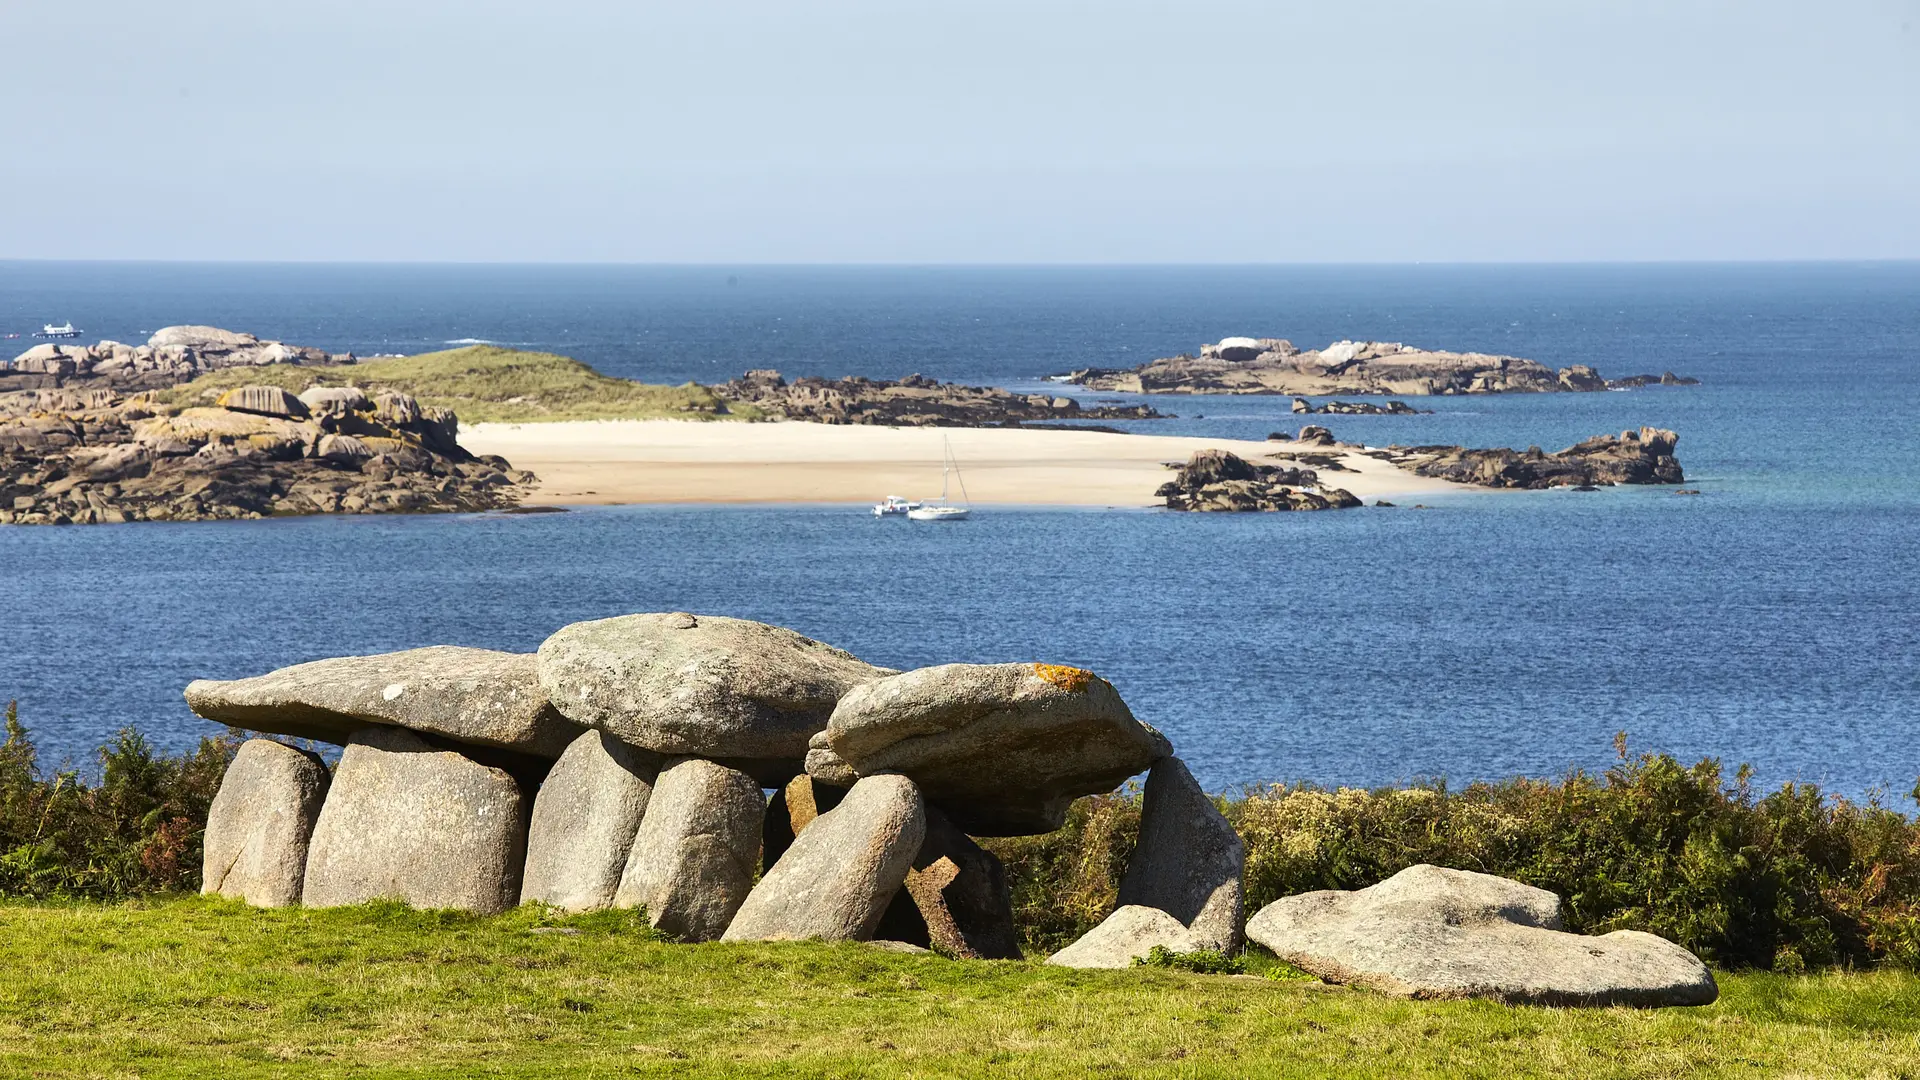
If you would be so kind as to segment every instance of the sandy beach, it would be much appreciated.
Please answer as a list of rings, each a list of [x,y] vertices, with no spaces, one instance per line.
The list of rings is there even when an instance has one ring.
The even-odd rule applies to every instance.
[[[943,440],[950,440],[970,499],[973,503],[1140,507],[1160,504],[1152,492],[1171,477],[1167,462],[1183,462],[1197,450],[1220,447],[1253,461],[1283,458],[1291,443],[1063,430],[842,426],[795,422],[743,423],[660,420],[470,425],[461,430],[460,443],[475,454],[499,454],[540,477],[530,501],[559,504],[838,502],[871,503],[890,493],[921,500],[940,494]],[[1310,447],[1309,452],[1340,454],[1351,472],[1322,472],[1323,480],[1369,501],[1464,490],[1460,485],[1413,475],[1387,463],[1341,448]]]

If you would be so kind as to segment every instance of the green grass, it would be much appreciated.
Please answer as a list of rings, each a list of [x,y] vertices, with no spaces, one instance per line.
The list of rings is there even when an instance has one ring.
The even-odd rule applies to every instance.
[[[615,419],[759,419],[759,411],[749,406],[728,406],[708,388],[692,383],[679,386],[648,384],[605,376],[580,361],[557,355],[483,345],[405,357],[375,359],[344,367],[273,365],[216,371],[161,393],[161,401],[178,406],[208,403],[222,391],[243,385],[276,385],[298,393],[311,386],[359,386],[370,391],[388,389],[411,394],[428,406],[452,409],[464,423]]]
[[[1472,1002],[1413,1003],[1291,979],[1196,974],[1165,968],[1080,973],[1023,962],[968,963],[887,953],[858,944],[678,945],[661,942],[624,912],[562,920],[533,909],[487,919],[385,906],[264,912],[214,900],[186,899],[106,905],[0,905],[0,1075],[152,1077],[383,1076],[1149,1077],[1332,1076],[1910,1076],[1920,1073],[1920,981],[1910,974],[1726,975],[1716,1006],[1652,1011],[1515,1008]],[[534,925],[566,923],[577,935],[532,935]]]

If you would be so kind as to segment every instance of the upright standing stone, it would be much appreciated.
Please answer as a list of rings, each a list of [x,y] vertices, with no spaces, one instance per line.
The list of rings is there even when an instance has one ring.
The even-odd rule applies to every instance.
[[[507,771],[482,765],[456,752],[436,748],[415,734],[395,728],[369,727],[349,738],[314,831],[305,874],[303,903],[315,907],[349,905],[380,898],[398,899],[420,908],[457,908],[486,915],[505,911],[517,903],[526,834],[525,805],[519,786]]]
[[[550,771],[536,796],[529,831],[520,902],[543,902],[566,911],[598,910],[612,904],[649,801],[661,759],[598,731],[586,731],[569,746]]]
[[[235,755],[210,806],[203,844],[203,893],[232,897],[263,908],[284,906],[300,902],[310,839],[329,784],[325,767],[317,755],[263,738],[245,741]]]
[[[658,775],[614,901],[618,907],[644,906],[653,926],[686,941],[706,941],[720,937],[751,889],[760,854],[765,799],[759,783],[745,773],[699,758],[672,758]]]
[[[793,939],[864,940],[871,937],[891,899],[900,888],[925,835],[925,803],[914,783],[902,776],[891,774],[861,778],[834,809],[819,816],[800,833],[784,857],[761,879],[726,930],[725,940],[772,940]]]
[[[936,808],[928,806],[926,835],[902,887],[918,912],[930,944],[946,955],[968,959],[1017,959],[1021,957],[1011,906],[1010,890],[1003,865],[993,854],[983,849]]]
[[[1191,946],[1231,953],[1242,945],[1242,880],[1246,855],[1240,838],[1178,758],[1168,757],[1154,764],[1146,782],[1140,837],[1119,889],[1118,904],[1144,906],[1163,910],[1189,927]]]

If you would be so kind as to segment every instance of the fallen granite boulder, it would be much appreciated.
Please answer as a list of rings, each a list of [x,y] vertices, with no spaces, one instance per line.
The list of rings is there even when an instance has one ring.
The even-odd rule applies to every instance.
[[[1134,718],[1110,683],[1083,669],[1047,664],[947,664],[877,679],[852,688],[834,710],[827,728],[830,749],[863,777],[892,770],[906,775],[967,834],[989,836],[1026,835],[1053,831],[1063,825],[1069,804],[1078,796],[1105,793],[1172,751],[1161,733]]]
[[[536,795],[530,820],[520,902],[542,902],[569,912],[599,910],[612,904],[650,798],[662,759],[598,731],[589,730],[578,736],[549,770]]]
[[[204,832],[202,894],[227,896],[259,907],[279,907],[300,903],[310,840],[330,782],[325,766],[317,754],[265,739],[250,739],[242,744],[230,762],[210,807]]]
[[[452,646],[435,646],[369,656],[338,657],[290,666],[261,676],[230,681],[196,680],[185,689],[186,702],[201,717],[246,729],[340,743],[369,724],[400,727],[474,745],[493,747],[550,760],[559,756],[582,730],[550,706],[538,682],[535,656]]]
[[[1157,488],[1155,495],[1164,499],[1168,509],[1179,511],[1304,511],[1353,508],[1364,504],[1347,490],[1323,485],[1316,470],[1251,463],[1227,450],[1209,449],[1195,452],[1186,464],[1177,470],[1175,479]]]
[[[1176,918],[1188,930],[1190,947],[1233,953],[1242,946],[1242,900],[1245,851],[1240,838],[1178,757],[1166,757],[1152,766],[1145,787],[1139,839],[1119,888],[1117,903],[1158,909]]]
[[[1050,956],[1046,963],[1065,967],[1091,969],[1120,969],[1134,966],[1134,960],[1146,957],[1157,946],[1178,953],[1194,951],[1186,927],[1168,913],[1149,907],[1129,905],[1119,907],[1097,926],[1071,944]]]
[[[864,940],[872,937],[890,901],[900,889],[925,836],[926,808],[920,792],[907,777],[891,774],[862,777],[834,808],[810,822],[749,894],[725,932],[724,940]]]
[[[1510,1003],[1567,1006],[1651,1006],[1711,1004],[1718,990],[1709,970],[1687,950],[1653,934],[1624,930],[1594,937],[1564,932],[1559,898],[1550,892],[1491,875],[1418,864],[1364,890],[1314,892],[1283,898],[1262,909],[1247,925],[1248,936],[1283,959],[1329,981],[1359,985],[1398,996],[1429,999],[1483,998]]]
[[[759,783],[745,773],[700,758],[684,757],[668,761],[657,776],[614,899],[616,908],[644,907],[651,925],[684,941],[709,941],[722,936],[752,887],[759,863],[764,797]]]
[[[301,901],[310,908],[349,905],[387,897],[421,908],[455,908],[488,915],[507,910],[517,904],[526,833],[525,804],[519,784],[508,773],[436,747],[409,731],[372,725],[351,736],[340,759],[311,837]]]
[[[869,665],[850,654],[787,629],[741,619],[673,612],[631,615],[572,624],[551,635],[539,648],[539,683],[560,712],[575,721],[657,753],[732,760],[758,775],[752,761],[787,763],[778,783],[801,771],[810,737],[824,727],[837,702],[856,684],[892,673]]]

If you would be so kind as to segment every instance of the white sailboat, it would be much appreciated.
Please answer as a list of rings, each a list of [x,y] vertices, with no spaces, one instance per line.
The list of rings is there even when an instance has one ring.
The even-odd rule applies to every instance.
[[[942,493],[939,499],[927,501],[907,511],[908,520],[933,522],[965,520],[970,514],[970,505],[957,462],[953,455],[949,441],[943,437],[944,456]],[[952,505],[949,500],[949,481],[957,482],[960,489],[962,505]]]

